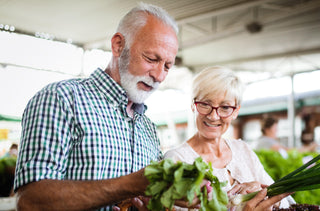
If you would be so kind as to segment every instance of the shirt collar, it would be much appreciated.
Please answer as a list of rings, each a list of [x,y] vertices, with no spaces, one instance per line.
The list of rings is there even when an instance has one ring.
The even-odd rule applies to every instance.
[[[93,72],[90,77],[91,77],[97,86],[99,90],[105,94],[109,101],[113,103],[114,104],[122,104],[127,105],[128,103],[128,98],[125,90],[116,82],[104,71],[99,68]],[[142,103],[143,104],[138,104],[134,103],[132,107],[134,111],[140,114],[144,114],[147,108],[147,106]]]

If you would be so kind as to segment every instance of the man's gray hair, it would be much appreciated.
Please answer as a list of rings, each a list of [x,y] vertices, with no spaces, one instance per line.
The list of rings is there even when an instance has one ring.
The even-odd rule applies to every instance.
[[[174,30],[176,34],[178,34],[179,30],[177,25],[174,19],[163,9],[157,6],[140,2],[138,6],[134,8],[125,15],[121,20],[118,26],[117,31],[124,35],[126,41],[125,45],[128,49],[130,47],[135,35],[139,29],[145,25],[147,21],[147,14],[151,15],[155,17],[164,23],[169,26]]]

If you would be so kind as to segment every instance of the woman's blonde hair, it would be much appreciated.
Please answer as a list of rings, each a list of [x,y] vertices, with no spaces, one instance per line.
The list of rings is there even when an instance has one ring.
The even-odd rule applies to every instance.
[[[196,99],[201,100],[212,96],[223,93],[227,96],[235,97],[236,102],[236,106],[240,106],[242,99],[242,95],[244,90],[244,86],[239,77],[235,75],[233,71],[227,68],[219,66],[214,66],[206,68],[196,75],[193,81],[192,92],[192,100]]]

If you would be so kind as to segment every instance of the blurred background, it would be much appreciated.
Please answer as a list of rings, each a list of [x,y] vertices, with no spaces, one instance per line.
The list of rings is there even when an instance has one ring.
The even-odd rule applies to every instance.
[[[277,136],[280,143],[287,147],[298,149],[302,146],[302,132],[306,131],[312,142],[320,145],[320,0],[160,0],[146,0],[145,2],[164,7],[176,20],[180,29],[179,40],[180,46],[176,64],[158,90],[146,102],[148,108],[147,115],[156,123],[163,152],[184,142],[195,132],[194,119],[191,111],[190,86],[194,75],[205,67],[213,65],[220,65],[228,67],[235,71],[246,84],[246,88],[240,114],[226,135],[236,138],[241,138],[254,148],[261,133],[260,120],[266,115],[273,115],[279,119]],[[34,94],[48,83],[76,77],[88,77],[97,67],[105,68],[110,58],[110,40],[121,17],[140,1],[130,0],[57,0],[53,1],[33,0],[0,0],[0,157],[8,153],[13,143],[19,145],[22,113],[28,101]],[[319,147],[312,151],[319,153]]]

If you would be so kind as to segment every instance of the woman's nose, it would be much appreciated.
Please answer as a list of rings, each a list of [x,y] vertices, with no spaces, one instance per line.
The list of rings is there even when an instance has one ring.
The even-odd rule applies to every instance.
[[[210,112],[212,113],[210,113],[206,116],[210,119],[214,120],[215,119],[219,119],[220,117],[217,112],[217,109],[216,108],[212,108],[214,109]]]

